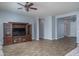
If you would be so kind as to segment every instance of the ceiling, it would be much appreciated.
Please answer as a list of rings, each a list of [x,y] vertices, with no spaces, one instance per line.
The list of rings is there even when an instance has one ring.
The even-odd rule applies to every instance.
[[[16,3],[18,2],[0,2],[0,10],[3,10],[17,13],[23,14],[27,15],[25,14],[31,15],[38,16],[42,16],[46,15],[44,16],[52,15],[53,16],[62,14],[71,12],[76,11],[78,11],[79,9],[79,2],[32,2],[35,4],[33,6],[39,9],[35,11],[36,10],[31,10],[28,12],[23,9],[22,10],[16,9],[20,7],[22,7]],[[20,3],[25,4],[24,2],[20,2]]]

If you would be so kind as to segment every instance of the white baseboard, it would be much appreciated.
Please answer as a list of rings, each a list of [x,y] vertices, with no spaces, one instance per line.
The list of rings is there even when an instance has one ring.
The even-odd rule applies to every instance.
[[[57,39],[63,38],[64,36],[60,37],[57,37]]]
[[[77,37],[74,35],[68,35],[68,37]]]
[[[51,39],[44,39],[47,40],[53,40]]]
[[[54,38],[45,38],[43,39],[50,40],[57,40]]]
[[[2,49],[2,45],[0,45],[0,49]]]
[[[0,56],[4,56],[4,54],[2,50],[0,50]]]
[[[4,43],[0,41],[0,45],[2,46],[3,44]]]
[[[38,40],[40,39],[35,39]]]
[[[77,46],[79,46],[79,43],[77,43]]]
[[[1,44],[0,46],[0,56],[4,56],[3,50],[3,46]]]
[[[2,45],[3,46],[1,42],[0,43],[0,49],[2,49]]]

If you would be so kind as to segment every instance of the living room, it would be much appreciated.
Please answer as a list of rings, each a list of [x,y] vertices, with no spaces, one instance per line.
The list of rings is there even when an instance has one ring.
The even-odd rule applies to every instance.
[[[71,50],[75,49],[79,44],[78,45],[79,41],[78,37],[79,33],[78,31],[79,27],[78,29],[79,16],[78,18],[79,14],[79,3],[77,2],[0,2],[0,29],[1,27],[0,32],[0,44],[2,48],[1,47],[2,51],[2,55],[7,56],[29,56],[27,55],[32,56],[64,56],[68,53],[72,51]],[[24,26],[25,29],[21,29],[15,31],[12,26],[14,25],[11,24],[21,24],[20,26],[14,26],[17,27],[21,27],[23,28],[22,24],[26,25],[26,26]],[[4,23],[9,23],[11,26],[12,27],[8,30],[6,27],[7,27],[7,24],[6,25],[6,26],[3,25]],[[27,40],[27,38],[28,33],[31,33],[30,39],[32,40],[30,42],[28,38]],[[27,23],[32,25],[31,29],[28,29],[27,26]],[[20,34],[14,35],[13,36],[13,31],[16,32],[16,31]],[[29,4],[32,6],[30,7],[24,7],[24,5],[28,5]],[[19,39],[17,37],[14,41],[15,36],[14,38],[15,35],[19,37]],[[25,36],[25,37],[25,38],[21,37],[21,34]],[[24,31],[25,35],[26,34],[27,34],[26,36],[22,33]],[[26,39],[24,43],[24,41],[22,41],[23,39]],[[11,34],[9,33],[11,30]],[[25,33],[25,30],[26,30],[26,33]],[[21,40],[20,42],[20,38]],[[7,33],[9,34],[6,34]],[[21,38],[22,38],[24,38],[22,39]]]

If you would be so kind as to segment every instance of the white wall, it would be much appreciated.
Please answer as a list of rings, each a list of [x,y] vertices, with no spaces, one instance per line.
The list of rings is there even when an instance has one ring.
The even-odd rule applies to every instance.
[[[79,11],[77,14],[77,43],[79,43]]]
[[[42,21],[43,23],[44,29],[44,33],[43,36],[44,34],[44,39],[48,39],[51,40],[55,39],[55,17],[53,16],[48,16],[46,17],[40,17],[44,20]]]
[[[72,22],[74,21],[70,22],[70,35],[68,36],[72,37],[76,37],[77,33],[75,32],[77,31],[76,26],[77,28],[76,23],[77,25],[76,21]]]
[[[34,29],[35,29],[34,25],[35,19],[31,17],[24,16],[19,14],[7,12],[0,12],[0,42],[3,43],[3,23],[10,22],[23,22],[32,24],[32,38],[35,39],[35,33]]]
[[[44,38],[44,20],[45,19],[41,18],[39,20],[39,38]]]
[[[57,19],[57,38],[61,38],[64,37],[64,20],[62,19]]]
[[[45,16],[44,25],[44,39],[48,39],[52,40],[52,17],[50,16],[46,17]]]
[[[36,23],[36,40],[39,40],[39,18],[37,16]]]
[[[46,39],[50,39],[50,40],[54,39],[58,39],[59,38],[64,37],[64,21],[62,20],[59,21],[56,19],[61,18],[69,16],[76,15],[79,13],[75,12],[71,12],[73,13],[69,13],[61,15],[60,15],[53,17],[52,16],[44,17],[45,21],[44,19],[44,38]],[[77,24],[77,21],[73,22],[70,22],[70,35],[69,36],[73,37],[77,37],[78,36],[77,33],[77,26],[76,28]],[[51,32],[52,32],[52,33],[51,34]],[[78,40],[78,39],[77,38],[77,40]]]
[[[51,24],[52,28],[52,38],[53,40],[56,39],[55,36],[56,32],[55,34],[56,28],[56,21],[55,16],[52,16],[52,26]]]

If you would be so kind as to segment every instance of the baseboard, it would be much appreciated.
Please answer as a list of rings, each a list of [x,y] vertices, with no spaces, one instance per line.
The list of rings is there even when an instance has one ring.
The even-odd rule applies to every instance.
[[[3,50],[3,46],[1,44],[0,46],[0,56],[4,56]]]
[[[1,44],[0,46],[0,56],[4,56],[3,50],[3,46]]]
[[[65,37],[63,36],[64,37],[52,38],[44,38],[42,39],[49,40],[55,40]],[[41,39],[37,39],[35,40],[39,40]]]
[[[43,38],[46,40],[57,40],[54,38]]]
[[[3,49],[2,45],[0,45],[0,50]]]
[[[35,39],[38,40],[40,39]]]
[[[77,36],[68,35],[68,37],[75,37]]]
[[[57,37],[53,40],[57,40],[58,38]]]
[[[3,46],[3,42],[1,41],[0,40],[0,45]]]
[[[62,37],[58,37],[55,39],[59,39],[65,37],[63,36]]]
[[[69,37],[77,37],[75,36],[66,36]]]
[[[2,49],[3,45],[0,41],[0,49]]]
[[[77,43],[78,48],[79,47],[79,43]]]

